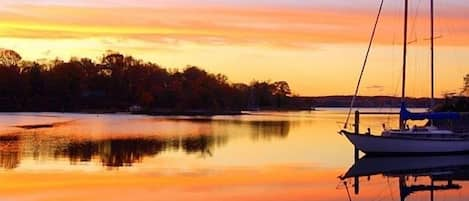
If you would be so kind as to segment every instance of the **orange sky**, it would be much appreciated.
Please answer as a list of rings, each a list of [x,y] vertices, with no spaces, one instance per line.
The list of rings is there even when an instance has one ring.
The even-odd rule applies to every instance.
[[[56,58],[67,59],[74,56],[97,58],[107,50],[112,49],[144,59],[156,62],[165,67],[180,68],[188,64],[196,65],[215,73],[227,74],[233,82],[248,82],[252,80],[285,80],[289,82],[295,93],[303,95],[318,95],[351,94],[359,72],[376,9],[376,1],[361,1],[364,7],[351,9],[334,5],[312,5],[303,7],[285,1],[288,6],[237,5],[209,3],[194,6],[182,3],[163,6],[134,5],[130,6],[76,5],[62,1],[52,1],[48,4],[36,4],[26,1],[7,1],[0,11],[0,48],[16,49],[25,59]],[[462,75],[469,72],[469,62],[466,58],[469,51],[469,18],[464,16],[465,8],[448,5],[437,16],[437,35],[444,36],[437,41],[437,95],[449,91],[458,91],[462,84]],[[365,95],[398,95],[401,59],[401,23],[399,3],[389,2],[385,7],[375,46],[361,91]],[[427,43],[428,33],[425,4],[419,4],[412,7],[409,39],[418,41],[412,44],[409,54],[409,86],[408,91],[411,96],[428,96],[428,54]]]

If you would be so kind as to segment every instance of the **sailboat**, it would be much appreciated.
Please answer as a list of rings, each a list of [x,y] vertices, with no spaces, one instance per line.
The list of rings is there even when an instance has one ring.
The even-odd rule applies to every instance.
[[[404,0],[405,11],[404,14],[404,33],[403,56],[402,91],[400,112],[399,113],[400,118],[399,129],[392,129],[384,130],[381,135],[359,134],[359,129],[357,128],[352,132],[344,129],[340,131],[357,149],[367,154],[376,155],[415,154],[441,154],[452,153],[469,152],[469,133],[456,133],[451,131],[438,128],[432,125],[434,120],[453,119],[459,119],[462,114],[451,112],[435,112],[430,109],[429,112],[419,113],[414,113],[409,111],[406,106],[406,95],[405,91],[406,81],[407,48],[408,6],[408,0]],[[431,105],[434,106],[434,2],[431,0],[431,87]],[[430,120],[430,126],[408,128],[407,120]],[[373,39],[376,28],[383,4],[382,2],[373,33],[372,38]],[[368,55],[373,40],[371,40],[367,55]],[[350,111],[353,105],[354,99],[351,104]],[[359,81],[356,92],[358,93]],[[364,66],[366,65],[366,56]]]

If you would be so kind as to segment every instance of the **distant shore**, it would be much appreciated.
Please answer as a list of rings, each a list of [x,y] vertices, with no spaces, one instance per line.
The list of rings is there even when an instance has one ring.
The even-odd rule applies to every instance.
[[[290,97],[287,105],[280,107],[260,107],[242,108],[229,110],[217,109],[185,109],[163,108],[140,108],[139,106],[135,106],[118,108],[98,108],[74,110],[66,110],[62,111],[52,110],[33,110],[29,111],[25,110],[1,110],[0,112],[65,112],[78,113],[101,114],[126,113],[133,114],[142,114],[156,116],[169,116],[173,115],[196,116],[230,115],[239,115],[257,111],[314,111],[319,109],[317,108],[349,108],[352,96],[322,96],[320,97]],[[353,107],[360,108],[399,108],[401,99],[399,97],[377,96],[358,96]],[[430,98],[407,98],[406,100],[408,108],[430,108]],[[440,98],[436,100],[437,105],[444,105],[450,100],[446,99]],[[135,111],[132,111],[132,107],[136,107]]]

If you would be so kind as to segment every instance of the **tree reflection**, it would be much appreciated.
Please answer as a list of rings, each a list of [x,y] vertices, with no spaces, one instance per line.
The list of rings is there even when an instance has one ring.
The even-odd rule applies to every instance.
[[[72,164],[76,164],[82,162],[90,161],[94,158],[98,158],[104,166],[113,167],[130,166],[135,163],[141,162],[144,157],[157,155],[164,151],[173,150],[182,150],[189,154],[199,153],[203,155],[207,154],[211,155],[211,150],[215,145],[219,145],[226,142],[226,137],[222,136],[215,136],[201,135],[201,136],[176,139],[141,138],[115,139],[111,139],[96,141],[75,141],[67,144],[61,149],[55,150],[55,157],[60,156],[69,158]]]
[[[17,167],[20,163],[21,158],[20,155],[20,148],[19,137],[17,136],[1,136],[0,139],[0,167],[7,169],[13,169]]]
[[[225,128],[231,124],[237,127],[235,129],[251,134],[252,138],[256,140],[260,139],[283,138],[288,137],[290,130],[291,125],[292,121],[267,121],[263,120],[255,121],[248,121],[227,119],[198,118],[193,119],[171,119],[177,121],[188,121],[198,123],[217,123],[223,125]],[[229,135],[234,133],[225,133]],[[244,128],[245,130],[241,130]]]
[[[226,138],[222,139],[213,138],[213,136],[202,136],[198,137],[194,137],[186,138],[180,141],[180,144],[182,148],[185,152],[189,154],[194,153],[201,153],[204,157],[207,153],[207,155],[211,156],[212,152],[210,151],[210,147],[214,146],[213,145],[221,142],[222,143],[226,142]]]
[[[19,166],[21,159],[30,157],[35,160],[68,159],[72,165],[84,162],[97,161],[104,166],[112,168],[116,167],[129,166],[143,161],[145,157],[155,157],[163,152],[174,151],[181,151],[187,154],[198,154],[202,157],[208,157],[212,156],[214,149],[227,143],[229,137],[239,132],[248,134],[252,140],[269,140],[273,138],[286,138],[290,130],[290,121],[252,121],[230,120],[213,120],[208,120],[213,127],[196,136],[162,138],[158,137],[137,137],[96,139],[86,138],[77,138],[66,135],[52,135],[36,131],[26,132],[13,136],[0,136],[0,167],[7,169],[13,169]],[[198,123],[205,124],[205,120],[198,119],[196,120],[190,120]],[[216,129],[218,124],[222,124],[223,129]]]
[[[264,139],[270,139],[274,137],[282,138],[286,138],[288,136],[290,129],[290,122],[288,121],[259,121],[257,122],[250,122],[253,131],[251,136],[255,139],[263,138]]]

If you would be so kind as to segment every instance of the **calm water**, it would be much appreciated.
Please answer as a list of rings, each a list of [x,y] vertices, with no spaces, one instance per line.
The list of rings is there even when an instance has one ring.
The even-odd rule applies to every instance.
[[[430,200],[431,189],[442,189],[434,192],[435,200],[465,200],[469,198],[469,183],[460,180],[467,176],[465,161],[469,161],[469,157],[461,156],[454,158],[394,158],[384,159],[364,158],[354,165],[353,148],[344,137],[337,134],[344,120],[345,109],[326,109],[321,111],[303,112],[262,112],[239,116],[193,117],[155,117],[120,114],[102,115],[47,113],[5,113],[0,115],[0,193],[0,200],[202,200],[253,200],[257,201],[280,200],[294,201],[317,200],[349,200],[347,190],[353,200],[399,200],[404,197],[408,200]],[[375,115],[363,117],[363,128],[369,127],[378,133],[382,124],[397,125],[396,117]],[[25,129],[20,126],[53,123],[53,127],[34,129]],[[355,176],[359,176],[359,195],[354,194]],[[343,182],[338,176],[351,176]],[[431,182],[430,174],[434,181],[434,187],[428,186]],[[454,181],[448,185],[448,176]]]

